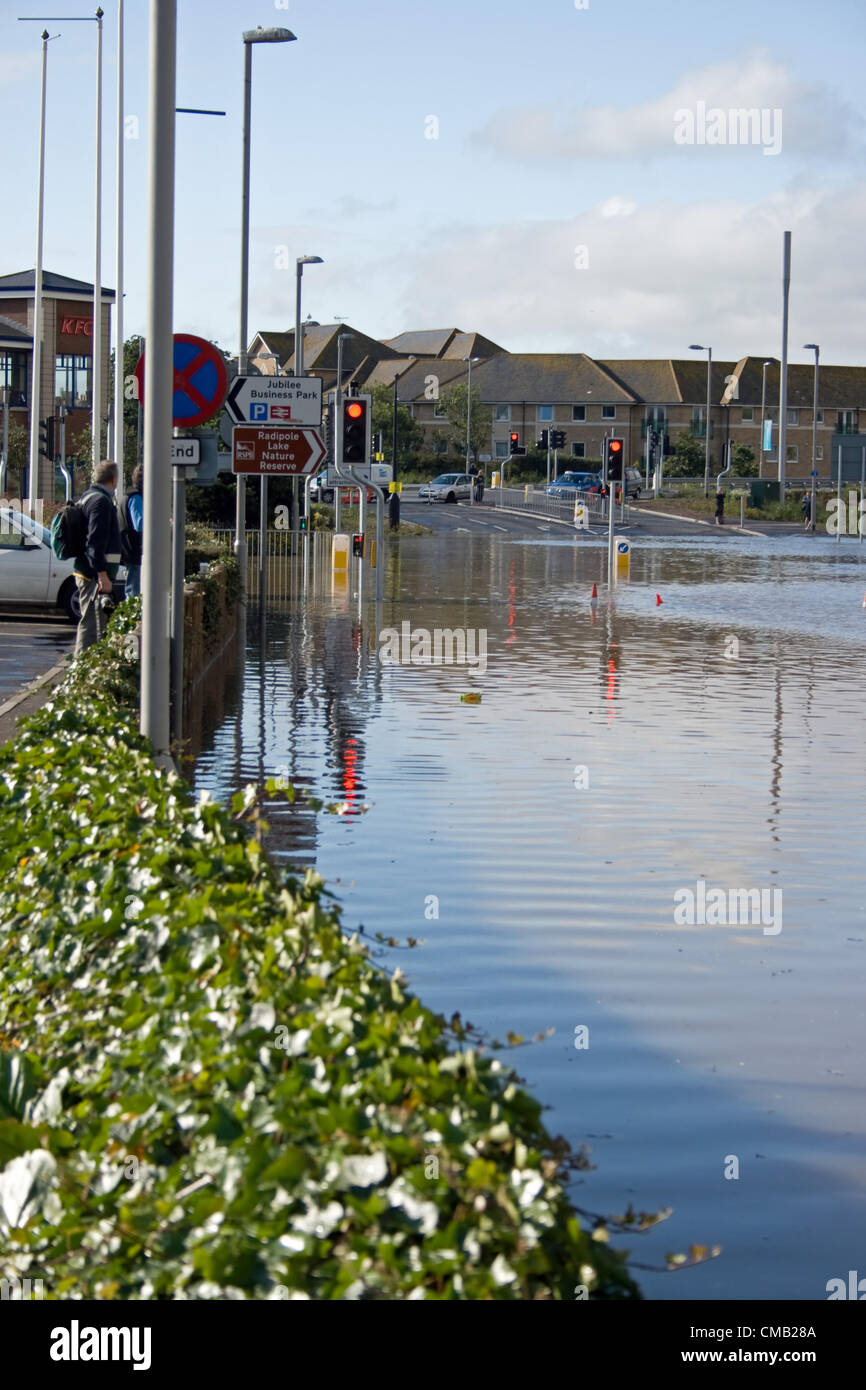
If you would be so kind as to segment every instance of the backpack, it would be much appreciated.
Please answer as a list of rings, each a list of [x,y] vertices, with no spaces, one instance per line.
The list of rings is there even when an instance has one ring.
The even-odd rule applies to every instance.
[[[84,554],[87,534],[87,517],[81,503],[91,493],[87,492],[78,502],[70,501],[53,518],[50,530],[51,549],[56,557],[61,560],[75,560]]]
[[[142,533],[135,530],[131,523],[128,508],[130,499],[134,496],[142,496],[140,490],[134,489],[124,500],[123,504],[118,510],[121,556],[124,565],[140,565],[142,560]]]

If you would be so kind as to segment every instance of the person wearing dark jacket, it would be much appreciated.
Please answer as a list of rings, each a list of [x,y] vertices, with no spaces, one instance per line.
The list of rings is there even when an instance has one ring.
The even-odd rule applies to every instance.
[[[132,487],[123,504],[121,523],[121,548],[126,571],[125,598],[129,598],[140,594],[140,582],[142,551],[143,513],[143,470],[141,464],[134,469],[132,476]]]
[[[92,488],[81,498],[80,505],[86,519],[86,537],[83,553],[74,560],[74,571],[81,614],[77,634],[74,654],[76,658],[103,636],[108,618],[101,601],[102,595],[111,595],[121,556],[119,526],[114,498],[118,477],[118,465],[105,459],[94,470]]]

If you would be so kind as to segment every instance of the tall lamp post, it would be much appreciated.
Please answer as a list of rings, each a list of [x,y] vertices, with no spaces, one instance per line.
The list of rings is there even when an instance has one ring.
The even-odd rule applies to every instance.
[[[38,473],[39,467],[39,419],[41,407],[41,395],[43,312],[42,271],[44,206],[45,124],[46,108],[48,30],[44,30],[41,36],[42,47],[40,127],[38,167],[37,218],[37,235],[34,289],[34,305],[29,470],[28,495],[31,511],[39,493]],[[5,395],[8,400],[8,382]]]
[[[334,398],[334,464],[338,479],[335,485],[335,532],[339,530],[341,522],[341,485],[339,481],[342,459],[342,442],[343,428],[341,400],[343,367],[343,342],[354,339],[355,335],[350,333],[339,333],[337,340],[337,371]]]
[[[480,360],[467,355],[465,359],[468,364],[467,407],[466,432],[466,447],[465,470],[468,476],[470,464],[471,444],[470,438],[471,432],[471,368],[473,361]],[[470,505],[474,505],[475,484],[470,487]]]
[[[708,356],[707,377],[706,429],[705,464],[705,475],[704,479],[705,497],[709,495],[710,449],[710,422],[712,373],[712,350],[710,346],[705,348],[701,345],[691,344],[689,350],[698,351],[707,351]]]
[[[812,430],[812,459],[810,505],[810,529],[814,534],[816,527],[817,490],[817,424],[819,389],[819,345],[812,343],[804,345],[804,350],[814,351],[813,413]]]
[[[252,65],[252,45],[258,43],[282,43],[296,40],[296,36],[286,28],[274,27],[245,31],[242,36],[244,51],[242,164],[240,294],[238,374],[243,375],[246,371],[248,335],[249,248],[250,142]],[[244,474],[238,474],[236,480],[236,505],[235,548],[240,572],[242,603],[246,598],[247,570],[246,523],[246,486]]]

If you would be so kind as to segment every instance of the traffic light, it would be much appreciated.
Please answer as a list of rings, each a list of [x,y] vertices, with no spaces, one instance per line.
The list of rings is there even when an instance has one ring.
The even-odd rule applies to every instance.
[[[372,454],[377,457],[382,451],[382,431],[376,431],[372,437]]]
[[[55,418],[52,416],[39,422],[39,453],[53,461],[55,456]]]
[[[608,439],[606,443],[606,476],[608,481],[623,481],[623,442],[619,439]]]
[[[342,453],[341,462],[350,465],[364,465],[369,463],[370,453],[370,414],[369,409],[370,397],[346,397],[342,405]]]
[[[510,456],[516,456],[525,455],[526,451],[525,447],[519,445],[519,433],[515,431],[510,432]]]
[[[551,432],[551,446],[555,449],[559,449],[565,447],[565,432],[562,430],[555,430]]]
[[[549,436],[548,430],[543,430],[540,435],[537,441],[537,448],[540,450],[545,450],[548,448]],[[512,438],[516,438],[516,436],[512,436]]]
[[[299,531],[306,532],[308,528],[308,519],[306,515],[301,515],[299,518]]]
[[[352,541],[352,553],[354,557],[363,559],[364,553],[364,533],[353,534]]]

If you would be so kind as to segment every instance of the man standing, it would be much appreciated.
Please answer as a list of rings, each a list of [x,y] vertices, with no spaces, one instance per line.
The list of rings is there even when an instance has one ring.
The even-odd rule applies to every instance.
[[[86,535],[83,553],[74,560],[74,571],[81,613],[74,652],[75,659],[103,636],[106,626],[106,616],[100,596],[113,593],[113,581],[120,563],[120,534],[114,498],[118,477],[118,466],[115,462],[104,460],[97,465],[93,475],[93,486],[81,499],[80,506],[86,518]]]

